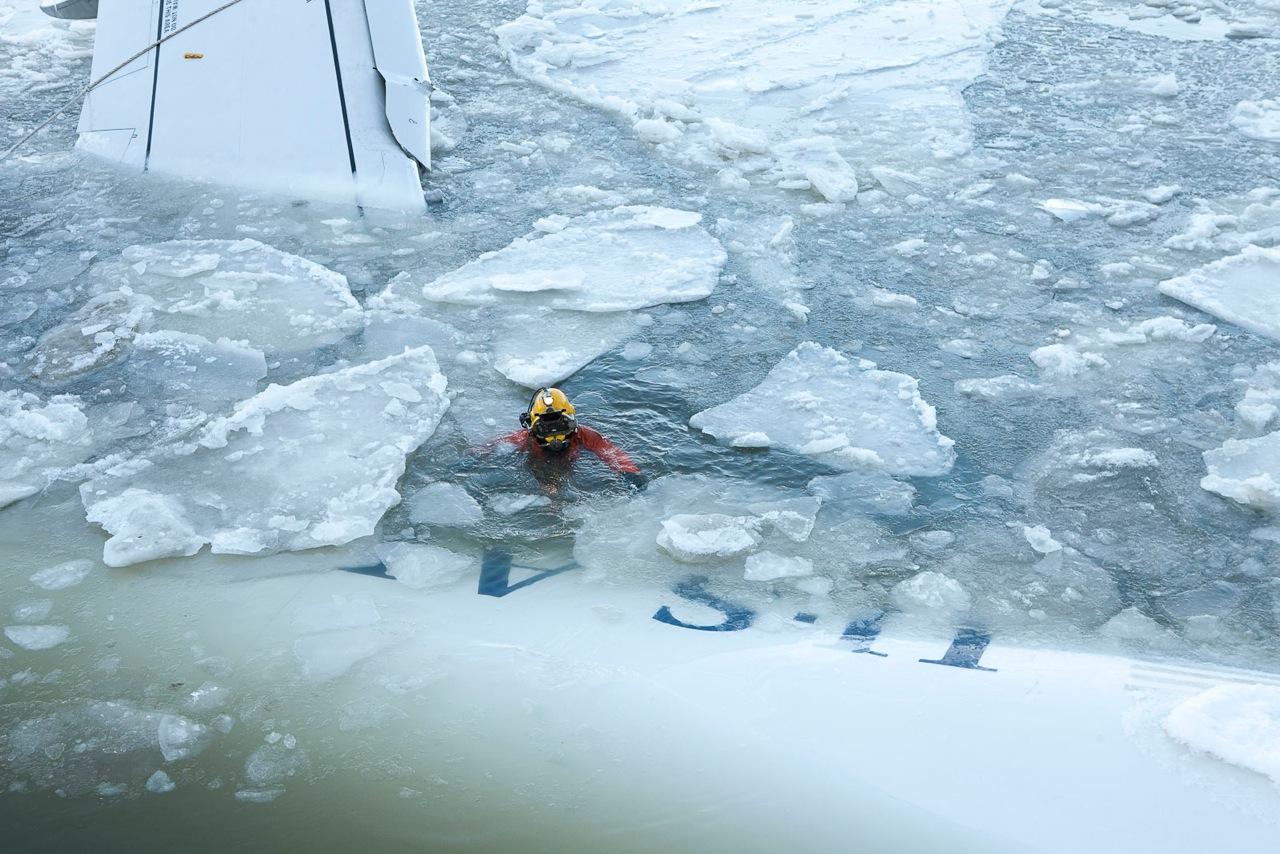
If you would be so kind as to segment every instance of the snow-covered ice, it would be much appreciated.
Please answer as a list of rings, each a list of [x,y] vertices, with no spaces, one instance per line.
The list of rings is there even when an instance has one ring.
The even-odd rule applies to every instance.
[[[1223,684],[1197,694],[1183,701],[1172,710],[1164,720],[1164,729],[1172,737],[1193,750],[1269,777],[1275,784],[1280,785],[1280,688],[1271,685],[1253,684]]]
[[[955,454],[952,441],[938,432],[935,410],[920,397],[916,380],[904,374],[879,369],[864,360],[854,362],[835,350],[808,341],[790,353],[753,389],[725,403],[692,416],[689,424],[728,443],[747,433],[767,435],[772,445],[811,456],[842,469],[877,468],[892,474],[938,476],[951,469]]]
[[[370,534],[385,511],[401,499],[394,486],[404,470],[405,458],[432,434],[448,406],[444,379],[429,348],[425,347],[377,361],[303,379],[288,386],[273,386],[236,406],[231,415],[209,422],[192,441],[172,444],[108,469],[80,489],[88,518],[112,535],[104,547],[104,562],[118,566],[169,556],[191,555],[208,543],[215,553],[251,554],[340,544]]]

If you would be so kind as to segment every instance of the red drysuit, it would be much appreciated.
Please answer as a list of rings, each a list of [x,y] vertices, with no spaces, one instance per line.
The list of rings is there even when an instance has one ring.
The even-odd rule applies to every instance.
[[[570,446],[565,451],[549,453],[540,447],[531,437],[528,430],[522,429],[497,439],[496,442],[511,444],[519,450],[528,453],[531,461],[548,462],[564,460],[571,465],[584,448],[592,453],[617,473],[639,475],[639,469],[630,457],[623,451],[598,432],[588,427],[579,426],[570,439]]]

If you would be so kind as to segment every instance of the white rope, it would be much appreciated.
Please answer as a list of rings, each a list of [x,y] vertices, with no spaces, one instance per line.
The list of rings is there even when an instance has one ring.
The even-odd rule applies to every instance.
[[[42,122],[21,138],[0,156],[0,163],[8,160],[18,149],[44,129],[56,118],[76,103],[81,102],[86,95],[131,63],[173,38],[212,17],[243,1],[241,0],[229,0],[229,1],[168,34],[151,43],[84,87],[60,106]]]

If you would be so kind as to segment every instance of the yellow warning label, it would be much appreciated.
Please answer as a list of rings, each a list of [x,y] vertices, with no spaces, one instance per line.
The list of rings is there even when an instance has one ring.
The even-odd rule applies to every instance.
[[[195,52],[187,52],[182,56],[186,60],[196,60],[204,58],[204,54]]]

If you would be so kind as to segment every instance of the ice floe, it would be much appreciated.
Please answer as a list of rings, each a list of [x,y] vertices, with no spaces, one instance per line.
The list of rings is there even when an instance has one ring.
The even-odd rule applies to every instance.
[[[1208,473],[1200,482],[1203,488],[1243,504],[1274,513],[1280,512],[1280,430],[1254,439],[1230,439],[1219,448],[1204,452],[1203,456]]]
[[[1244,135],[1262,141],[1280,143],[1280,100],[1271,99],[1258,101],[1241,101],[1234,109],[1231,116],[1231,124]]]
[[[416,589],[426,589],[447,586],[462,577],[467,572],[476,568],[476,563],[474,559],[435,545],[419,543],[396,542],[380,544],[375,550],[378,557],[386,567],[388,574],[407,586]]]
[[[502,377],[529,389],[559,383],[607,351],[620,347],[640,329],[644,319],[633,312],[653,306],[704,299],[713,292],[728,256],[719,242],[700,224],[701,214],[654,206],[625,206],[575,217],[547,217],[534,231],[457,269],[422,284],[414,274],[402,274],[370,303],[379,312],[414,315],[430,303],[433,316],[457,306],[447,319],[465,331],[475,329],[482,350]],[[466,314],[465,307],[479,307],[482,312]]]
[[[835,350],[806,341],[775,366],[758,386],[734,399],[694,415],[689,424],[727,443],[747,434],[764,434],[774,447],[782,447],[844,469],[871,468],[899,475],[937,476],[949,471],[954,461],[953,442],[938,431],[935,410],[920,396],[916,380],[904,374],[880,370],[868,361],[853,362]]]
[[[1011,4],[1000,0],[946,0],[929,3],[906,0],[877,5],[834,0],[784,8],[761,0],[732,0],[711,5],[631,0],[604,5],[592,0],[531,0],[523,16],[496,29],[501,44],[518,74],[622,117],[633,125],[636,134],[669,156],[719,170],[722,185],[765,181],[786,189],[810,190],[827,202],[850,202],[857,194],[856,166],[912,165],[955,158],[968,152],[972,140],[960,91],[982,72],[995,29]]]
[[[1218,260],[1183,276],[1164,281],[1158,286],[1161,292],[1221,319],[1270,338],[1280,339],[1280,289],[1274,285],[1280,278],[1280,250],[1249,246],[1239,254]]]
[[[394,486],[404,470],[406,457],[432,434],[448,406],[445,383],[429,347],[423,347],[397,356],[307,378],[286,386],[273,386],[236,406],[232,414],[207,423],[191,442],[165,446],[106,470],[80,489],[88,518],[112,535],[104,547],[105,563],[118,566],[161,557],[193,554],[207,543],[217,553],[250,554],[340,544],[371,533],[381,515],[401,499]]]
[[[92,451],[92,431],[79,398],[65,395],[42,399],[34,394],[11,390],[0,392],[0,508],[33,494],[44,488],[65,468],[83,461]]]
[[[1280,786],[1280,687],[1258,684],[1224,684],[1209,689],[1182,701],[1164,719],[1164,729],[1167,734],[1193,750],[1264,775]]]
[[[535,305],[584,312],[617,312],[705,298],[713,291],[727,256],[718,242],[700,226],[701,214],[664,208],[639,206],[588,214],[571,220],[561,229],[549,235],[536,231],[424,285],[423,294],[428,300],[467,304],[493,304],[526,294]]]

